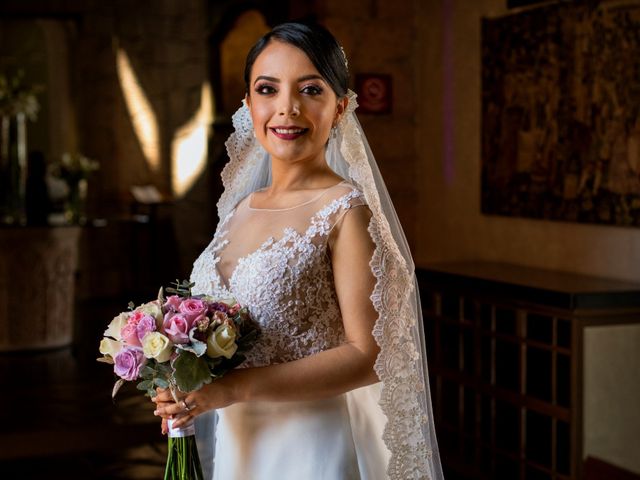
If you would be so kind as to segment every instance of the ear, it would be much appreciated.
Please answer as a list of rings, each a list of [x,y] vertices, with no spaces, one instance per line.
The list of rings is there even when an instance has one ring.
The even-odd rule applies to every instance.
[[[341,119],[345,112],[349,101],[348,97],[345,94],[345,96],[339,99],[337,105],[336,110],[336,114],[334,119],[333,126],[337,125]]]
[[[247,93],[245,93],[245,95],[244,99],[246,104],[249,109],[251,109],[251,98],[249,94]]]

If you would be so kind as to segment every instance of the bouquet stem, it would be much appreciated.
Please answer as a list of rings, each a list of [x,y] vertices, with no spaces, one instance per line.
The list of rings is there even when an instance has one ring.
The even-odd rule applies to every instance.
[[[173,421],[169,420],[168,451],[164,480],[203,480],[204,478],[195,440],[195,431],[193,423],[181,428],[173,429],[171,425]]]

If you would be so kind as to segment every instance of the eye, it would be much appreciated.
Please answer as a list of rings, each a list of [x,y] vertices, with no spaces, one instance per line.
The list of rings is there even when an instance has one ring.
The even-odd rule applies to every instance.
[[[268,84],[260,84],[255,87],[255,92],[261,95],[267,95],[272,94],[276,92],[276,89],[272,86]]]
[[[323,90],[321,87],[314,85],[306,85],[308,86],[304,86],[301,90],[301,93],[314,96],[322,94]]]

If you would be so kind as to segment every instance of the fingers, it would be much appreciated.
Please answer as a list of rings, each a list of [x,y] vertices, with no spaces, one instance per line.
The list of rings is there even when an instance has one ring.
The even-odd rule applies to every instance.
[[[188,412],[182,413],[176,416],[172,420],[172,428],[176,429],[181,428],[185,426],[193,421],[195,417],[201,413],[200,409],[194,406],[190,408]]]
[[[196,405],[193,400],[188,400],[186,396],[184,399],[177,403],[171,402],[156,402],[157,404],[156,410],[154,411],[154,415],[172,419],[176,417],[187,415],[195,416],[194,411]]]
[[[152,398],[152,401],[156,403],[161,402],[173,402],[174,400],[172,396],[170,391],[167,389],[156,388],[156,392],[157,394],[156,396]]]
[[[168,425],[167,420],[163,418],[161,424],[161,430],[163,435],[166,435],[168,432]]]

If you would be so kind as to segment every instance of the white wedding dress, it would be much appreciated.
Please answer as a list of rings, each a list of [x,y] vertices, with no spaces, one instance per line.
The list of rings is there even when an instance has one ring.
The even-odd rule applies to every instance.
[[[191,280],[196,283],[192,291],[225,298],[232,297],[248,308],[261,328],[261,334],[243,366],[261,366],[292,361],[336,346],[344,342],[344,330],[334,285],[328,241],[331,230],[352,208],[365,206],[364,196],[350,183],[344,181],[327,189],[297,192],[289,208],[261,209],[253,207],[252,194],[242,200],[219,224],[213,240],[194,264]],[[370,480],[384,478],[388,456],[379,454],[380,440],[371,439],[372,450],[367,453],[366,442],[354,441],[354,431],[370,434],[382,427],[363,425],[357,411],[350,413],[347,394],[323,400],[298,402],[256,402],[242,403],[218,410],[216,418],[199,417],[196,426],[199,438],[215,436],[211,451],[202,450],[201,455],[205,470],[213,464],[213,480]]]

